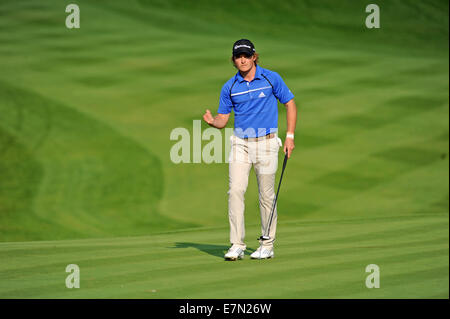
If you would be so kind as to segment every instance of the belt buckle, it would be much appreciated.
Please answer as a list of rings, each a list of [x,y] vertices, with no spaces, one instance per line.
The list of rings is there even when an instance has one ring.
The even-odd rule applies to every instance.
[[[268,133],[270,134],[267,134],[263,136],[257,138],[258,140],[269,139],[273,137],[273,133]]]

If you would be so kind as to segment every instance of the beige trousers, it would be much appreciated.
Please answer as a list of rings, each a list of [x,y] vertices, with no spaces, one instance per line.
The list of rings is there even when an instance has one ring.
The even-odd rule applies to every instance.
[[[248,184],[249,173],[253,165],[257,179],[259,194],[259,205],[261,217],[261,233],[265,234],[268,227],[270,214],[275,196],[274,182],[278,164],[278,151],[282,144],[281,140],[277,136],[256,141],[246,140],[233,135],[231,138],[231,145],[229,159],[229,205],[230,243],[239,246],[245,250],[246,246],[244,241],[245,237],[245,233],[244,212],[245,208],[244,197]],[[275,239],[277,220],[277,211],[275,207],[272,222],[270,228],[269,240],[260,240],[260,244],[266,247],[272,247]]]

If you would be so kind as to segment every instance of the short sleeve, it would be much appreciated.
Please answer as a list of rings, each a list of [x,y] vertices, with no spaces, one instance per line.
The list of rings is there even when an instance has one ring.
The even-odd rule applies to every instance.
[[[233,105],[231,101],[230,92],[230,88],[227,82],[222,88],[220,95],[220,98],[218,112],[220,114],[227,114],[231,113],[231,112]]]
[[[274,92],[274,94],[279,101],[283,104],[287,103],[288,102],[295,97],[294,96],[293,94],[286,85],[281,77],[278,73],[274,72],[273,73],[274,82],[273,80]]]

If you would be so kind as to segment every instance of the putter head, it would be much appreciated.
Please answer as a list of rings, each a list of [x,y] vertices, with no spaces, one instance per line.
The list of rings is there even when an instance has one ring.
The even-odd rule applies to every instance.
[[[268,236],[263,236],[265,235],[261,236],[257,239],[260,240],[268,240],[271,238]]]

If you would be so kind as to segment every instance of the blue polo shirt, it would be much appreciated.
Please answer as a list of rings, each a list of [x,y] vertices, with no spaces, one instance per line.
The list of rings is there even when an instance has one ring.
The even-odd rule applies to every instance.
[[[254,79],[250,82],[246,81],[239,72],[224,84],[221,91],[218,112],[220,114],[229,114],[233,108],[235,114],[234,129],[234,134],[242,138],[263,136],[268,134],[277,132],[278,128],[278,116],[277,99],[284,104],[290,101],[294,96],[284,82],[278,73],[263,68],[257,65]]]

